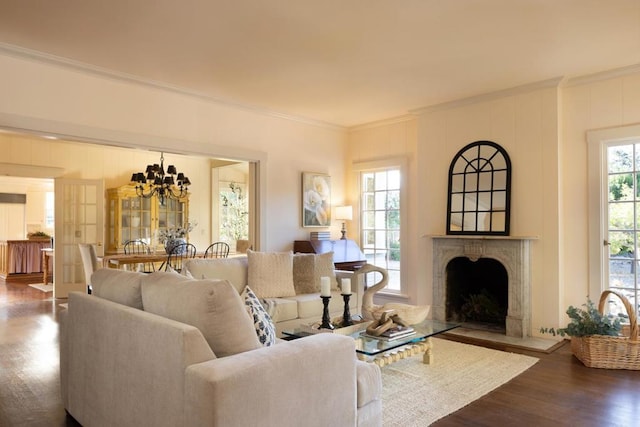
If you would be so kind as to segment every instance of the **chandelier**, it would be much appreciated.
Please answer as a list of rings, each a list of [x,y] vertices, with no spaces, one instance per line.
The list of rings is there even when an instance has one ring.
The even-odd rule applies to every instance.
[[[150,198],[157,194],[160,204],[164,206],[166,198],[180,199],[188,194],[188,187],[191,183],[189,179],[182,172],[178,173],[174,165],[169,165],[165,173],[163,152],[161,153],[160,164],[147,165],[145,173],[139,172],[132,174],[131,180],[135,185],[136,192],[139,197]]]

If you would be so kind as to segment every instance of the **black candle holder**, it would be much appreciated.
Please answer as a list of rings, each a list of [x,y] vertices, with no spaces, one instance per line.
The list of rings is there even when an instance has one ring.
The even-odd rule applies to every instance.
[[[349,302],[351,294],[341,294],[343,298],[344,302],[344,308],[342,326],[344,327],[353,325],[353,321],[350,313]]]
[[[329,329],[333,331],[334,327],[331,323],[329,313],[329,303],[331,296],[321,296],[321,297],[323,301],[323,311],[322,322],[320,326],[320,329]]]

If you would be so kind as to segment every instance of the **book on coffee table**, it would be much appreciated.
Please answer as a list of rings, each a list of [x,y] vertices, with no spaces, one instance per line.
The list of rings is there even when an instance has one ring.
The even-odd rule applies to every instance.
[[[398,326],[388,330],[384,332],[379,336],[375,336],[364,333],[367,337],[385,340],[394,340],[407,337],[416,333],[413,327],[407,326]]]

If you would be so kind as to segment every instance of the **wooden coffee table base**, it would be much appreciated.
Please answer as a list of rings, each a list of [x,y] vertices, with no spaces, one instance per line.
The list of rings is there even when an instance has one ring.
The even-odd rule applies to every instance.
[[[423,364],[429,364],[433,363],[433,352],[432,354],[433,344],[431,338],[429,337],[422,341],[405,345],[398,348],[372,358],[362,354],[358,353],[358,358],[361,360],[374,363],[380,367],[393,363],[405,358],[410,357],[421,352],[424,352],[423,359]]]

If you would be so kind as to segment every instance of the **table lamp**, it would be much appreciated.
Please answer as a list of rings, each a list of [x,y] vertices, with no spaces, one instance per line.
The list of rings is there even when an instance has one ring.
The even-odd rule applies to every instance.
[[[338,206],[335,210],[335,218],[338,220],[343,220],[342,225],[341,234],[342,232],[341,240],[346,240],[346,225],[345,220],[352,220],[352,216],[353,212],[352,206]]]

